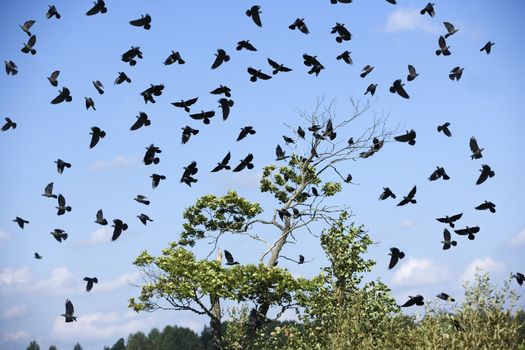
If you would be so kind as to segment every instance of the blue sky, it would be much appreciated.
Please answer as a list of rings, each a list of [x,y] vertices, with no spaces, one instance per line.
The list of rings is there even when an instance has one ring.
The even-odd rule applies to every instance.
[[[524,128],[522,109],[523,48],[519,37],[525,30],[520,15],[525,9],[521,1],[507,1],[504,6],[495,1],[436,1],[436,18],[418,15],[426,1],[399,0],[395,7],[381,0],[332,5],[327,1],[261,1],[263,28],[259,28],[243,13],[253,4],[242,1],[167,2],[107,1],[108,14],[85,17],[91,1],[55,1],[62,18],[46,20],[47,3],[28,0],[7,4],[0,15],[0,57],[16,62],[20,71],[15,77],[0,73],[1,117],[11,117],[19,126],[0,135],[2,202],[0,206],[0,348],[22,349],[34,338],[43,346],[71,347],[78,341],[87,349],[97,349],[135,331],[175,324],[200,330],[206,320],[187,313],[163,312],[136,314],[127,308],[127,299],[138,294],[139,275],[131,263],[142,249],[155,254],[177,238],[182,224],[181,211],[204,193],[224,194],[230,188],[270,210],[276,206],[269,196],[257,193],[262,166],[274,163],[274,148],[290,130],[285,126],[302,124],[298,111],[312,112],[319,97],[335,103],[334,112],[338,121],[351,112],[351,98],[366,103],[363,93],[371,82],[379,84],[371,110],[346,130],[345,140],[369,126],[374,113],[388,115],[388,128],[402,131],[413,128],[418,132],[416,147],[392,142],[372,158],[343,165],[342,173],[350,172],[358,185],[345,185],[336,202],[351,206],[355,223],[365,224],[376,243],[368,254],[378,263],[370,278],[380,277],[392,287],[393,294],[400,303],[411,293],[420,293],[429,298],[443,291],[459,297],[462,283],[478,265],[500,282],[524,268],[525,224],[521,199],[525,194],[521,183],[524,166],[520,143]],[[220,84],[230,86],[235,104],[226,123],[217,115],[208,127],[190,118],[169,103],[199,96],[195,111],[217,109],[219,97],[208,93]],[[304,234],[298,244],[287,246],[282,254],[293,257],[301,253],[315,261],[299,267],[285,260],[279,263],[298,275],[313,276],[325,262],[317,238]],[[434,218],[464,212],[460,225],[480,225],[481,231],[473,242],[459,237],[458,246],[444,253],[441,248],[443,226]],[[254,262],[253,255],[263,248],[239,237],[226,237],[220,247],[230,250],[241,263]],[[253,152],[255,169],[239,173],[208,173],[231,150],[233,164]],[[251,83],[246,69],[249,65],[270,73],[267,56],[294,69],[269,80]],[[108,220],[121,217],[131,227],[115,242],[110,242],[111,231],[93,223],[96,211],[102,208]],[[408,101],[386,91],[394,79],[406,77],[408,64],[414,64],[421,76],[405,86],[411,97]],[[418,205],[395,207],[396,202],[376,200],[385,185],[399,196],[406,193],[416,184]],[[54,200],[39,196],[48,182],[55,182],[55,193],[63,193],[74,211],[57,217]],[[453,55],[436,57],[437,40],[445,31],[442,21],[452,22],[460,31],[448,39]],[[35,57],[19,52],[28,36],[17,26],[32,18],[37,21],[31,30],[37,37]],[[199,164],[198,182],[190,188],[179,182],[183,167],[195,160]],[[139,93],[152,84],[164,84],[166,88],[155,104],[145,105]],[[304,52],[316,56],[326,68],[318,77],[310,76],[302,62]],[[163,150],[158,166],[144,166],[141,161],[146,146],[153,143]],[[140,46],[145,58],[132,68],[119,59],[130,46]],[[329,31],[338,22],[344,22],[354,37],[339,45]],[[66,325],[61,317],[66,297],[72,299],[80,321]],[[399,246],[407,255],[393,271],[387,271],[389,247]],[[474,135],[485,150],[483,160],[470,161],[468,141]],[[93,149],[88,149],[91,125],[103,128],[109,134]],[[474,185],[482,163],[493,167],[497,175],[480,186]],[[437,164],[445,167],[452,180],[431,183],[426,180]],[[133,132],[128,130],[141,110],[148,114],[153,125]],[[50,105],[62,85],[70,89],[74,100],[69,104]],[[154,18],[149,32],[127,24],[147,12]],[[232,60],[215,70],[210,69],[217,48],[224,48]],[[180,52],[187,64],[167,66],[161,64],[173,49]],[[185,145],[180,145],[181,129],[186,124],[201,131]],[[307,35],[286,28],[298,17],[304,17],[311,33]],[[48,232],[61,227],[71,235],[67,241],[59,245]],[[235,143],[240,127],[252,124],[258,133]],[[447,72],[455,66],[467,67],[460,82],[449,81]],[[88,295],[84,290],[83,276],[97,276],[100,282]],[[486,199],[497,204],[497,214],[473,210]],[[239,40],[250,40],[258,52],[235,51]],[[449,120],[453,137],[449,139],[436,131],[436,126]],[[112,85],[119,71],[124,71],[132,80],[132,84]],[[155,172],[168,177],[153,191],[149,176]],[[352,52],[352,67],[334,58],[346,49]],[[59,157],[73,164],[60,175],[53,162]],[[148,208],[132,200],[138,193],[148,196],[152,203]],[[31,221],[23,231],[11,220],[17,215]],[[155,220],[145,228],[135,216],[143,212]],[[359,77],[360,69],[368,63],[376,67],[364,80]],[[46,79],[56,69],[61,71],[56,89]],[[92,80],[102,80],[106,93],[100,96],[92,86]],[[489,40],[496,43],[490,56],[478,51]],[[84,97],[93,97],[98,111],[85,110]],[[195,248],[196,255],[206,257],[209,247],[204,242]],[[35,250],[45,257],[41,260],[32,259]],[[523,297],[523,288],[512,285]]]

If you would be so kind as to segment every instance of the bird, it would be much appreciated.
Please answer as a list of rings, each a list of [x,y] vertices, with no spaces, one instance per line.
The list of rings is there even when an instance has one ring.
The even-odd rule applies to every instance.
[[[62,160],[63,159],[58,159],[53,163],[56,163],[57,171],[60,174],[62,174],[65,168],[71,168],[71,164]]]
[[[30,53],[33,55],[37,54],[36,53],[36,50],[33,48],[36,43],[36,36],[34,35],[32,35],[29,39],[27,43],[24,43],[24,45],[22,49],[21,48],[21,52],[26,53]]]
[[[389,3],[395,5],[397,4],[396,0],[385,0]]]
[[[360,76],[361,78],[365,78],[368,74],[372,72],[375,67],[374,67],[370,65],[365,65],[362,69]]]
[[[146,205],[150,205],[150,201],[148,200],[146,196],[142,195],[139,194],[133,199],[139,203]]]
[[[145,112],[139,112],[139,116],[136,116],[137,120],[134,123],[130,128],[131,131],[137,130],[144,126],[150,126],[151,124],[151,122],[148,116]]]
[[[208,111],[206,112],[201,110],[201,112],[199,113],[190,114],[189,116],[193,119],[198,120],[202,120],[205,125],[206,123],[206,125],[210,123],[210,119],[215,116],[215,111]]]
[[[328,119],[325,129],[322,136],[325,137],[325,136],[327,137],[332,141],[336,138],[337,134],[338,133],[334,132],[332,121],[331,119]]]
[[[143,96],[143,97],[145,104],[149,103],[147,102],[156,103],[155,98],[154,100],[153,95],[147,92],[143,92],[142,91],[141,96]]]
[[[91,130],[90,135],[92,135],[90,142],[89,148],[91,149],[95,147],[98,143],[100,139],[104,138],[106,136],[106,132],[99,128],[99,127],[93,126],[95,127],[91,127]]]
[[[289,24],[289,29],[293,30],[298,29],[303,33],[305,34],[309,34],[309,31],[305,23],[304,22],[304,18],[297,18],[290,26]]]
[[[70,213],[72,209],[71,206],[66,206],[66,202],[65,197],[61,194],[59,194],[58,197],[58,206],[55,208],[59,211],[57,211],[57,215],[61,215],[65,214],[66,211]]]
[[[185,64],[185,60],[183,59],[178,51],[171,51],[171,54],[165,59],[164,64],[165,65],[170,65],[174,63],[178,63],[180,65]]]
[[[447,22],[443,22],[444,25],[447,31],[447,34],[444,35],[445,39],[459,31],[459,29],[456,29],[451,23]]]
[[[379,85],[377,84],[371,83],[367,88],[367,89],[364,94],[365,95],[369,93],[373,96],[375,94],[377,86]]]
[[[412,81],[419,75],[416,71],[415,67],[414,66],[409,64],[408,67],[409,74],[407,76],[407,81]]]
[[[297,129],[297,133],[300,138],[304,139],[306,135],[304,130],[303,130],[300,125]]]
[[[391,191],[389,187],[383,187],[383,191],[379,197],[379,200],[384,200],[390,198],[390,197],[394,199],[396,198],[396,195]]]
[[[192,135],[197,135],[199,132],[199,130],[191,128],[190,126],[185,126],[184,128],[180,128],[184,131],[182,133],[181,142],[182,144],[186,144],[190,139]]]
[[[8,117],[3,118],[5,119],[6,123],[2,126],[1,130],[2,132],[6,131],[10,129],[16,129],[17,125],[18,124],[14,122]]]
[[[146,148],[146,150],[145,154],[143,158],[143,163],[144,161],[145,165],[157,164],[160,162],[160,158],[155,156],[157,155],[155,154],[162,153],[162,150],[158,147],[154,146],[154,144],[152,144]]]
[[[471,158],[472,160],[477,159],[479,159],[483,157],[482,154],[483,148],[480,149],[477,143],[477,141],[475,137],[473,136],[470,138],[469,145],[472,153]]]
[[[127,230],[129,226],[120,219],[114,219],[113,222],[114,224],[111,226],[114,228],[111,241],[115,241],[120,236],[122,232]]]
[[[352,2],[352,0],[330,0],[331,4],[333,4],[342,3],[347,4]]]
[[[252,82],[256,82],[257,80],[258,79],[267,80],[271,79],[271,76],[262,72],[261,70],[257,70],[251,67],[247,67],[247,72],[251,75],[250,80]]]
[[[333,34],[337,33],[338,35],[336,38],[336,42],[341,43],[344,41],[348,41],[351,40],[351,34],[345,26],[345,25],[340,23],[336,23],[336,25],[332,28],[331,33],[332,34]]]
[[[99,13],[103,13],[101,14],[107,13],[107,9],[105,5],[105,1],[103,0],[97,0],[92,8],[88,10],[86,14],[87,16],[91,16]]]
[[[453,298],[449,295],[446,293],[442,292],[436,296],[438,297],[436,298],[439,298],[445,301],[455,302],[455,299]]]
[[[480,52],[485,51],[487,55],[490,54],[492,46],[496,44],[490,41],[488,41],[480,50]]]
[[[260,13],[262,13],[260,10],[260,6],[256,5],[255,5],[246,11],[246,15],[249,17],[251,17],[253,21],[258,27],[262,27],[262,21],[261,23]]]
[[[92,290],[93,286],[94,283],[98,283],[98,279],[95,277],[84,277],[84,279],[83,280],[87,282],[86,287],[86,292],[90,292]]]
[[[22,218],[17,216],[14,220],[13,218],[13,222],[16,222],[21,229],[24,229],[24,225],[29,223],[30,222]]]
[[[10,61],[5,61],[5,70],[8,76],[9,75],[16,75],[18,72],[18,68],[15,62],[8,60]]]
[[[421,15],[423,15],[427,12],[430,17],[434,17],[435,15],[435,11],[433,5],[434,7],[435,3],[431,3],[429,2],[420,12]]]
[[[236,50],[239,51],[243,49],[245,49],[249,51],[257,51],[257,49],[248,41],[250,40],[242,40],[237,43]]]
[[[234,103],[234,101],[230,99],[224,98],[222,98],[218,100],[219,106],[221,108],[223,120],[227,120],[228,117],[230,113],[230,108],[233,107]]]
[[[249,153],[245,158],[240,161],[239,165],[232,170],[234,172],[239,172],[246,168],[251,169],[255,168],[252,162],[254,157],[253,154]]]
[[[247,136],[250,135],[254,135],[256,132],[253,128],[252,126],[246,126],[242,128],[241,129],[241,130],[236,141],[239,141],[243,139]]]
[[[219,67],[222,63],[227,62],[230,60],[230,56],[227,54],[225,50],[221,49],[217,49],[217,53],[215,55],[216,57],[211,67],[211,69],[215,69]]]
[[[141,18],[133,20],[128,23],[132,25],[133,26],[142,27],[146,30],[149,30],[151,27],[151,16],[148,14],[144,15],[141,15]]]
[[[410,145],[415,145],[416,141],[416,133],[412,128],[409,132],[408,129],[405,134],[397,136],[394,137],[395,140],[401,142],[406,142]]]
[[[524,281],[525,281],[525,275],[519,272],[515,273],[517,274],[512,274],[512,278],[515,278],[517,282],[520,286],[522,286]]]
[[[70,91],[67,87],[63,87],[62,90],[59,90],[59,95],[54,98],[51,102],[51,104],[57,104],[61,103],[65,101],[67,102],[71,102],[72,101],[72,97],[70,93]]]
[[[43,258],[43,256],[42,256],[37,252],[34,253],[34,258],[39,260]]]
[[[230,170],[231,168],[228,164],[231,158],[231,154],[232,153],[228,152],[225,157],[223,157],[222,161],[216,164],[218,165],[210,172],[217,172],[224,169],[226,170]]]
[[[391,256],[388,268],[391,269],[397,264],[399,260],[404,258],[405,256],[404,252],[403,252],[398,249],[399,248],[393,247],[389,249],[391,250],[390,251],[389,255]]]
[[[471,227],[467,226],[463,229],[459,229],[454,231],[456,234],[461,235],[468,235],[468,239],[470,240],[474,240],[475,238],[475,234],[479,232],[480,231],[480,227],[479,226]]]
[[[155,221],[151,219],[150,218],[148,215],[141,213],[142,214],[138,215],[137,216],[142,223],[146,226],[148,221],[153,222],[151,221]]]
[[[421,306],[424,305],[424,297],[420,295],[415,295],[417,296],[409,296],[409,300],[402,305],[400,306],[403,307],[409,307],[415,305]]]
[[[451,137],[452,135],[448,127],[452,124],[450,122],[446,122],[443,124],[438,126],[437,129],[438,132],[443,132],[447,137]]]
[[[103,83],[99,80],[96,80],[92,81],[92,83],[95,88],[100,95],[103,95],[104,93],[104,88]]]
[[[67,323],[75,321],[77,321],[77,319],[74,315],[74,307],[72,303],[68,298],[65,303],[65,313],[60,315],[63,316],[65,318],[65,322]]]
[[[495,176],[495,172],[493,171],[489,165],[483,164],[482,167],[483,168],[479,170],[481,173],[476,182],[476,185],[479,185],[486,181],[489,177],[491,178]]]
[[[57,87],[58,85],[58,80],[57,80],[60,73],[60,71],[58,70],[54,70],[49,77],[47,77],[48,80],[52,86]]]
[[[46,18],[49,19],[53,17],[56,17],[56,19],[60,19],[61,17],[60,13],[59,13],[54,5],[49,5],[49,8],[46,14]]]
[[[280,64],[269,58],[267,58],[267,60],[269,64],[273,69],[273,70],[272,74],[274,75],[278,73],[279,72],[288,72],[292,71],[292,69],[287,67],[282,64]]]
[[[187,184],[190,188],[192,183],[196,183],[198,180],[193,177],[193,176],[197,174],[198,170],[197,163],[193,160],[188,166],[184,167],[183,166],[184,171],[182,176],[180,180],[181,183]]]
[[[183,108],[186,112],[190,112],[190,106],[194,104],[198,101],[198,97],[194,98],[186,100],[182,100],[179,102],[172,102],[171,104],[176,107],[181,108]]]
[[[131,79],[127,76],[125,72],[120,72],[117,74],[119,74],[115,80],[114,83],[116,85],[122,84],[124,82],[131,83]]]
[[[450,50],[449,52],[450,46],[447,46],[445,38],[442,36],[440,36],[438,40],[439,49],[435,51],[436,55],[438,56],[442,54],[443,56],[447,56],[451,55],[451,54]]]
[[[304,256],[300,254],[299,257],[298,265],[299,264],[303,264],[305,262],[305,258]]]
[[[451,216],[447,216],[439,218],[436,218],[437,221],[448,224],[451,228],[454,228],[455,226],[454,222],[462,218],[463,213],[459,213]]]
[[[466,68],[461,68],[458,66],[456,66],[450,71],[449,75],[449,79],[458,81],[461,79],[463,71]]]
[[[34,20],[29,20],[25,22],[23,23],[25,24],[19,25],[22,30],[30,37],[32,36],[32,33],[28,30],[37,22]]]
[[[440,178],[441,178],[444,180],[449,180],[450,178],[443,167],[437,166],[436,165],[436,170],[429,176],[428,180],[430,181],[434,181]]]
[[[96,218],[95,223],[100,224],[98,225],[103,225],[103,226],[108,224],[108,221],[104,218],[103,211],[102,209],[99,209],[96,214]]]
[[[68,236],[68,234],[62,229],[53,229],[55,230],[49,233],[59,242],[61,242],[67,240]]]
[[[282,149],[280,145],[277,145],[276,148],[275,152],[277,157],[276,160],[277,161],[283,160],[287,158],[287,156],[285,156],[285,152]]]
[[[401,206],[405,205],[409,203],[416,204],[417,202],[414,198],[415,195],[417,190],[416,187],[417,186],[414,186],[407,196],[403,197],[403,200],[398,203],[397,206]]]
[[[45,186],[44,193],[42,194],[41,195],[48,198],[57,198],[57,195],[53,194],[53,187],[54,183],[52,182]]]
[[[291,217],[291,215],[286,209],[282,208],[278,209],[277,210],[278,215],[281,220],[284,220],[285,217]]]
[[[475,207],[475,209],[480,210],[489,210],[491,213],[495,213],[496,211],[495,207],[497,206],[493,203],[485,200],[484,203],[481,204]]]
[[[234,259],[232,255],[229,251],[225,250],[224,251],[225,257],[227,261],[226,264],[227,265],[231,266],[233,265],[237,265],[240,264],[236,261]]]
[[[403,86],[404,86],[401,79],[396,79],[398,80],[395,80],[389,90],[392,93],[396,93],[400,96],[406,99],[408,99],[410,98],[408,94],[405,90]]]
[[[127,50],[126,52],[122,54],[121,60],[127,63],[131,66],[135,66],[137,62],[135,58],[143,59],[143,54],[140,50],[140,47],[136,46],[138,47],[131,46],[131,49]]]
[[[346,63],[350,65],[354,64],[353,63],[352,59],[350,56],[351,52],[347,50],[346,50],[336,57],[337,60],[342,60]]]
[[[442,248],[443,250],[447,250],[450,249],[451,246],[455,246],[457,245],[457,241],[451,239],[451,234],[449,230],[445,228],[443,234],[443,241],[440,242],[443,243],[443,247]]]
[[[295,142],[292,138],[285,135],[281,136],[283,137],[283,139],[287,145],[290,144],[295,144]]]
[[[165,87],[164,86],[163,84],[150,84],[150,87],[149,87],[142,92],[141,94],[147,94],[155,96],[161,96]]]
[[[155,173],[151,175],[150,178],[152,178],[152,188],[154,189],[159,185],[161,180],[165,180],[167,176],[156,174]]]
[[[229,87],[222,85],[219,86],[219,87],[215,89],[210,92],[212,94],[223,94],[227,97],[231,97],[231,90]]]
[[[96,111],[95,104],[92,98],[90,97],[85,97],[85,102],[86,110],[87,110],[91,107],[92,109]]]

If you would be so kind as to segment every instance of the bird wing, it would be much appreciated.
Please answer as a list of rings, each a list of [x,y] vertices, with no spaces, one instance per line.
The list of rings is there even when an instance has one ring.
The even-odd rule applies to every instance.
[[[225,156],[221,162],[224,166],[225,165],[230,161],[231,157],[231,153],[229,151],[226,156]]]
[[[451,23],[447,22],[443,22],[444,25],[448,32],[449,33],[453,32],[455,28],[454,27]]]
[[[477,141],[475,137],[471,137],[470,140],[469,145],[472,152],[475,153],[479,151],[479,147],[477,143]]]
[[[459,235],[468,235],[470,230],[468,229],[470,228],[466,228],[462,229],[454,230],[455,233]]]
[[[445,50],[447,45],[446,44],[445,38],[442,36],[440,36],[438,40],[438,44],[441,49],[444,50]]]
[[[451,234],[449,230],[445,228],[443,234],[444,238],[444,242],[445,241],[449,242],[451,239]]]
[[[193,98],[185,101],[186,106],[188,106],[192,105],[197,102],[198,98],[198,97],[194,98]]]
[[[144,23],[144,18],[140,18],[140,19],[133,20],[129,22],[131,25],[136,26],[142,26],[146,23]]]
[[[396,87],[396,92],[402,97],[408,99],[410,98],[408,94],[402,85],[400,83],[400,85]]]
[[[219,55],[217,55],[211,67],[211,69],[215,69],[220,66],[223,62],[223,56]]]
[[[454,215],[450,217],[450,221],[454,221],[453,222],[458,220],[462,217],[463,213],[459,213],[459,214]]]
[[[280,67],[280,65],[276,62],[269,58],[267,58],[268,63],[270,64],[272,68],[276,69]]]
[[[257,77],[258,75],[258,78],[263,80],[267,80],[271,79],[271,76],[261,72],[258,72]]]
[[[416,299],[411,297],[407,302],[400,306],[403,307],[408,307],[412,306],[416,304]]]
[[[391,269],[398,263],[399,257],[397,253],[392,252],[391,257],[388,268]]]
[[[141,115],[140,117],[137,118],[137,119],[131,127],[130,130],[136,130],[140,128],[144,123],[144,117],[143,119]]]
[[[198,120],[204,119],[205,115],[204,112],[199,112],[201,113],[196,113],[188,115],[193,119]]]
[[[93,15],[97,14],[100,10],[100,8],[97,2],[93,7],[86,12],[86,15],[90,16]]]
[[[66,202],[65,198],[61,193],[58,197],[58,202],[59,206],[65,206]]]
[[[483,168],[483,169],[477,181],[476,180],[476,185],[479,185],[486,181],[489,176],[490,171],[487,171],[486,168]]]
[[[90,143],[89,148],[91,148],[95,147],[99,140],[99,136],[97,132],[95,131],[93,131]]]
[[[225,250],[224,251],[225,257],[228,263],[233,263],[234,261],[234,259],[232,255],[229,251]]]
[[[408,66],[409,74],[412,76],[416,75],[416,71],[415,67],[409,64]]]
[[[103,218],[103,213],[102,209],[101,209],[97,211],[96,216],[97,221],[101,221],[105,218]]]
[[[415,185],[409,193],[407,197],[409,198],[413,198],[415,196],[417,189]]]
[[[259,8],[255,6],[253,8],[252,6],[251,17],[252,19],[257,26],[262,27],[262,23],[260,17],[259,11],[258,10]]]
[[[409,133],[408,133],[394,137],[395,140],[401,142],[408,142],[409,140]]]
[[[242,161],[231,171],[236,172],[238,172],[242,170],[246,167],[246,164]]]
[[[61,91],[58,96],[55,97],[51,102],[51,104],[56,104],[60,103],[64,101],[66,97],[66,95]]]
[[[53,185],[54,183],[52,182],[48,184],[45,188],[44,192],[47,194],[52,194],[53,190]]]
[[[445,218],[447,217],[443,218],[436,218],[436,220],[442,223],[447,223],[449,222],[449,218]]]
[[[254,76],[257,76],[257,70],[251,67],[248,67],[247,70],[248,73]]]
[[[69,299],[67,299],[65,305],[65,311],[66,315],[68,315],[72,316],[74,313],[74,307],[72,303]]]
[[[56,80],[58,77],[60,73],[60,71],[58,70],[56,70],[52,72],[50,76],[50,77],[52,80]]]

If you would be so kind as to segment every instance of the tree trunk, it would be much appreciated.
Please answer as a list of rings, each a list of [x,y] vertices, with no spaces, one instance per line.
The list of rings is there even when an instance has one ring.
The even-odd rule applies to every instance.
[[[210,295],[211,312],[212,316],[210,320],[210,325],[212,334],[213,344],[212,350],[223,350],[222,341],[222,328],[221,319],[220,298],[215,295]],[[222,263],[222,253],[220,249],[218,249],[216,260],[220,263]]]

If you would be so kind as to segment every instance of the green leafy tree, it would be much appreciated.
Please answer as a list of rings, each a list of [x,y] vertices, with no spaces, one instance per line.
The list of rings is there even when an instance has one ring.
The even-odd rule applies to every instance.
[[[122,338],[120,338],[111,348],[111,350],[124,350],[126,349],[125,340]]]
[[[55,345],[51,345],[49,348],[49,350],[57,350],[57,347]]]
[[[73,350],[83,350],[82,346],[77,342],[74,347]]]
[[[144,350],[149,349],[148,344],[148,339],[144,333],[142,332],[136,332],[138,333],[133,333],[129,335],[127,339],[126,350]]]
[[[37,342],[33,340],[33,342],[32,340],[26,350],[40,350],[40,347]]]

